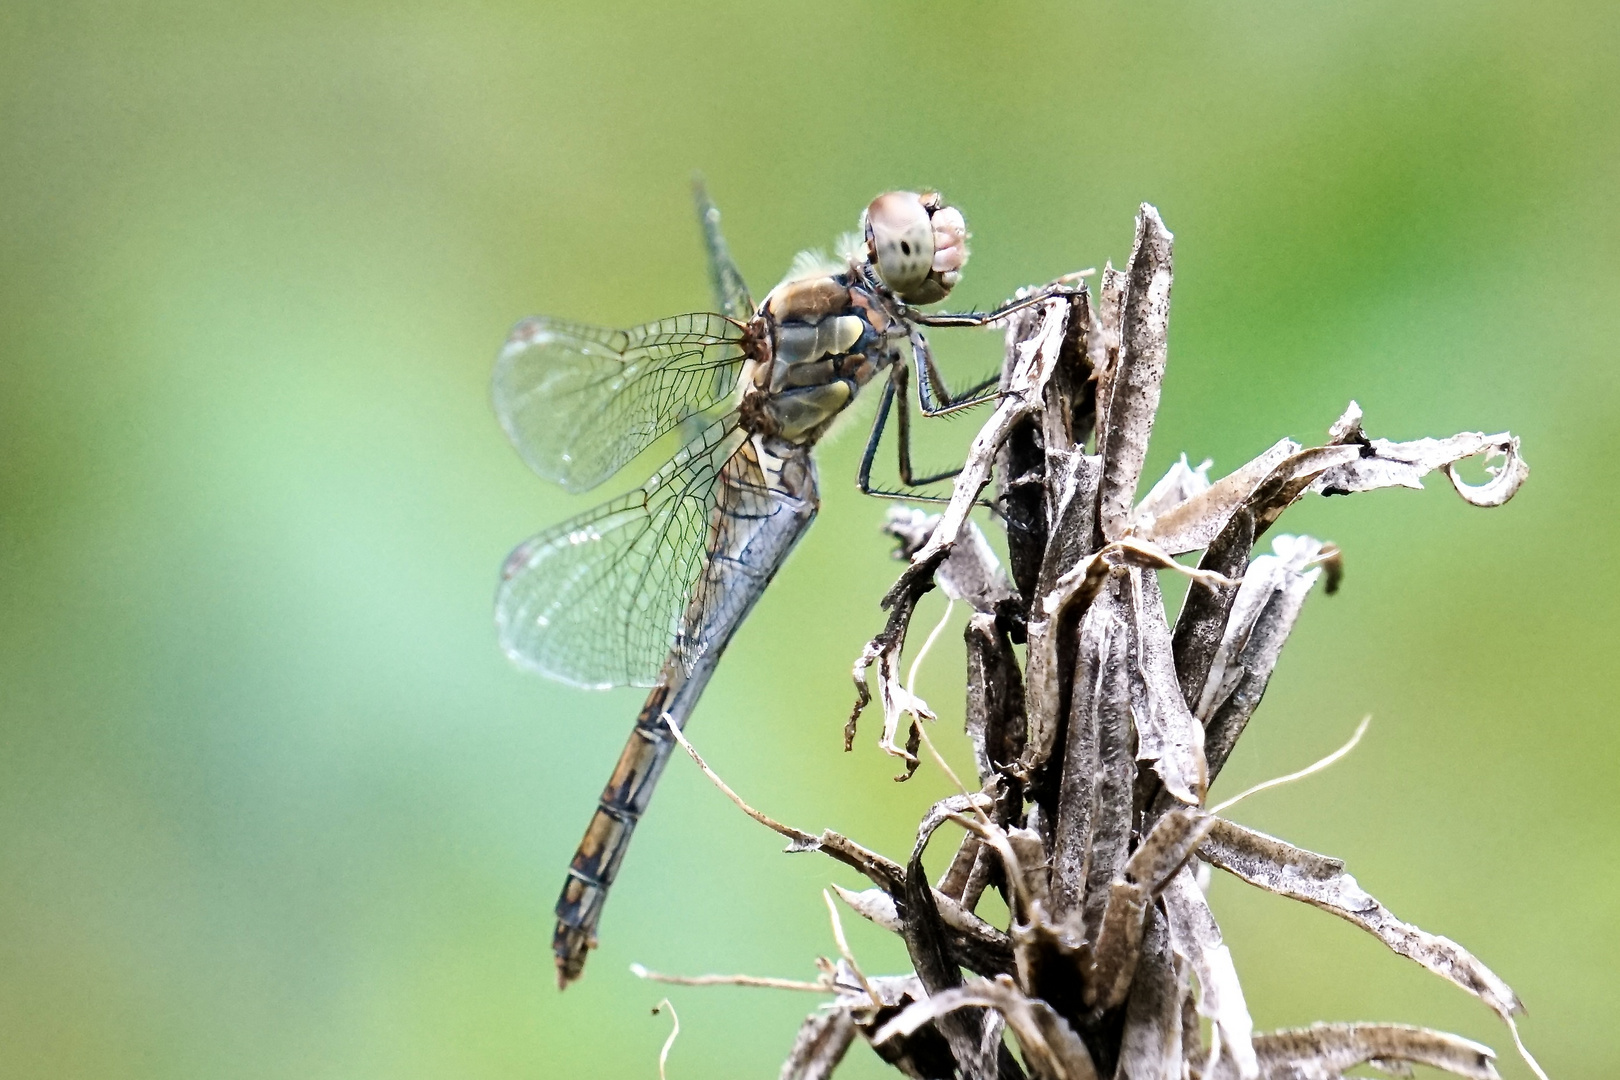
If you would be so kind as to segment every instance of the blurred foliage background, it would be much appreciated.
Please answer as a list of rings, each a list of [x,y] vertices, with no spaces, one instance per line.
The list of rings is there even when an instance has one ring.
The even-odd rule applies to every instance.
[[[1154,201],[1178,237],[1171,366],[1149,472],[1185,451],[1225,472],[1283,435],[1317,439],[1353,396],[1383,437],[1513,429],[1535,473],[1512,505],[1482,513],[1437,486],[1304,504],[1283,522],[1342,543],[1349,572],[1340,596],[1314,596],[1262,709],[1216,792],[1304,765],[1374,715],[1364,746],[1332,772],[1241,806],[1238,819],[1340,858],[1399,915],[1468,945],[1530,1003],[1526,1038],[1561,1080],[1620,1073],[1615,763],[1616,529],[1609,460],[1620,403],[1613,344],[1620,326],[1620,8],[1611,3],[849,4],[248,3],[13,1],[0,10],[0,1075],[63,1078],[649,1077],[668,1026],[627,966],[805,976],[831,945],[819,888],[851,877],[829,861],[789,855],[677,760],[628,860],[585,982],[559,996],[547,947],[562,870],[641,699],[635,691],[589,695],[519,673],[496,652],[489,604],[500,559],[521,538],[586,506],[527,473],[492,420],[485,384],[506,328],[535,310],[621,325],[709,304],[687,178],[707,174],[741,265],[762,295],[800,247],[830,242],[880,189],[935,185],[965,209],[976,238],[961,305],[1127,254],[1137,202]],[[776,817],[903,853],[920,809],[947,789],[936,769],[896,786],[870,720],[853,755],[840,751],[850,668],[896,568],[876,530],[886,507],[853,492],[859,421],[822,451],[822,517],[734,645],[690,732],[724,777]],[[1497,1046],[1506,1076],[1528,1076],[1486,1009],[1335,919],[1217,877],[1213,896],[1259,1026],[1370,1018],[1444,1026]],[[812,997],[717,988],[673,992],[684,1025],[670,1076],[773,1076]],[[960,763],[960,644],[953,633],[921,680]],[[945,345],[947,364],[970,375],[995,363],[995,340],[972,335]],[[899,943],[851,925],[868,971],[901,967]],[[931,452],[943,457],[977,425],[944,425]],[[883,1075],[858,1046],[844,1074]]]

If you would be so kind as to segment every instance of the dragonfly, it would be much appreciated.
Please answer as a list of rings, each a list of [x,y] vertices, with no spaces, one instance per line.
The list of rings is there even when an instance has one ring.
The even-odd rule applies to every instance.
[[[820,496],[812,449],[865,385],[882,378],[880,402],[856,478],[861,492],[888,497],[910,497],[871,484],[872,465],[891,411],[895,411],[901,485],[914,489],[951,478],[955,471],[919,476],[911,469],[908,372],[916,371],[920,410],[931,417],[967,408],[995,396],[995,378],[951,395],[934,361],[921,327],[983,327],[1061,291],[1060,285],[1034,291],[990,312],[958,314],[918,310],[943,300],[958,282],[968,254],[965,218],[936,192],[889,191],[870,202],[839,259],[802,254],[786,278],[756,306],[722,236],[719,213],[699,181],[694,192],[718,311],[678,315],[628,329],[605,329],[539,315],[517,323],[497,358],[492,399],[502,427],[529,467],[572,493],[595,488],[672,431],[687,434],[683,446],[638,489],[520,543],[503,564],[495,605],[500,647],[519,665],[578,688],[642,686],[651,690],[574,856],[558,902],[553,944],[559,987],[579,978],[595,941],[605,900],[676,741],[671,728],[684,728],[730,640],[816,516]]]

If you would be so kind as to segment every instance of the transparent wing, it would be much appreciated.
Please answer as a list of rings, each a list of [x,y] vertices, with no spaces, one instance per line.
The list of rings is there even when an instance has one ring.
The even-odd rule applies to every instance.
[[[520,454],[537,473],[576,493],[596,486],[685,419],[721,404],[733,393],[744,361],[741,326],[716,313],[679,315],[627,330],[601,328],[539,316],[517,324],[497,360],[492,393],[497,417]]]
[[[712,286],[722,313],[740,321],[746,321],[754,315],[755,307],[741,274],[732,259],[720,228],[720,213],[711,200],[702,179],[695,179],[694,184],[694,198],[707,249]]]
[[[495,615],[503,648],[514,661],[561,681],[588,688],[652,684],[673,647],[689,665],[727,634],[768,581],[786,550],[750,541],[784,532],[783,498],[768,487],[752,448],[734,415],[710,427],[636,491],[534,537],[515,549],[504,564]]]

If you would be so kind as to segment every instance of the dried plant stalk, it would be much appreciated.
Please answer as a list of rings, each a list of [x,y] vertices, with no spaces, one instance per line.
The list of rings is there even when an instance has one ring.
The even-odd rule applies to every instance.
[[[1334,1078],[1366,1062],[1398,1072],[1418,1063],[1466,1077],[1495,1077],[1491,1050],[1453,1035],[1396,1025],[1334,1024],[1256,1035],[1235,969],[1199,880],[1212,865],[1262,889],[1333,912],[1477,997],[1511,1025],[1522,1005],[1507,984],[1456,943],[1402,922],[1357,885],[1338,862],[1231,823],[1204,807],[1206,792],[1254,715],[1306,599],[1323,577],[1331,593],[1341,573],[1338,548],[1310,537],[1278,535],[1257,555],[1256,546],[1289,505],[1309,494],[1344,495],[1391,486],[1422,488],[1421,477],[1439,469],[1472,505],[1502,506],[1529,474],[1510,433],[1395,442],[1368,437],[1354,401],[1313,448],[1286,439],[1214,482],[1183,459],[1138,499],[1166,365],[1173,238],[1152,206],[1142,206],[1128,266],[1103,271],[1097,305],[1085,288],[1023,312],[1009,325],[1001,393],[939,515],[897,510],[886,526],[909,565],[882,601],[889,618],[854,666],[859,696],[846,733],[851,743],[872,675],[884,715],[880,746],[917,768],[918,724],[932,715],[900,680],[900,660],[915,603],[936,585],[975,609],[967,628],[967,720],[980,786],[930,807],[904,866],[834,833],[809,834],[743,809],[790,839],[789,851],[819,850],[859,870],[874,887],[838,893],[852,910],[903,939],[915,972],[869,980],[847,963],[823,968],[831,1002],[805,1021],[782,1077],[828,1077],[857,1035],[906,1076],[1148,1080]],[[936,886],[926,878],[922,859],[939,826],[950,820],[968,831]],[[968,516],[992,482],[996,517],[1008,530],[1005,570]],[[1156,575],[1166,569],[1194,579],[1175,621],[1168,618]],[[1463,484],[1454,466],[1471,456],[1505,459],[1484,485]],[[1011,916],[1002,929],[975,912],[987,888],[1001,892]],[[908,714],[913,732],[904,750],[894,740]],[[1174,557],[1201,551],[1196,570]]]

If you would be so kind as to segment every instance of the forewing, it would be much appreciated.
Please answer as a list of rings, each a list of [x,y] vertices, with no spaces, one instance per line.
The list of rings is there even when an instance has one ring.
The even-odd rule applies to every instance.
[[[734,416],[712,425],[637,490],[538,535],[514,549],[504,565],[495,608],[501,646],[514,661],[560,681],[588,688],[652,684],[678,635],[689,641],[686,652],[702,650],[701,635],[680,634],[690,604],[722,602],[713,588],[725,585],[720,577],[703,578],[716,537],[715,521],[728,520],[719,507],[735,498],[722,483],[731,458],[753,461]]]
[[[596,486],[682,421],[722,403],[733,393],[744,361],[742,327],[719,314],[701,313],[676,316],[627,330],[599,328],[540,316],[524,320],[514,328],[496,364],[492,399],[501,424],[525,461],[539,474],[576,493]]]
[[[754,315],[755,309],[748,289],[740,272],[733,261],[720,227],[720,213],[710,198],[702,181],[694,181],[694,198],[708,256],[712,287],[722,313],[740,321],[746,321]]]

